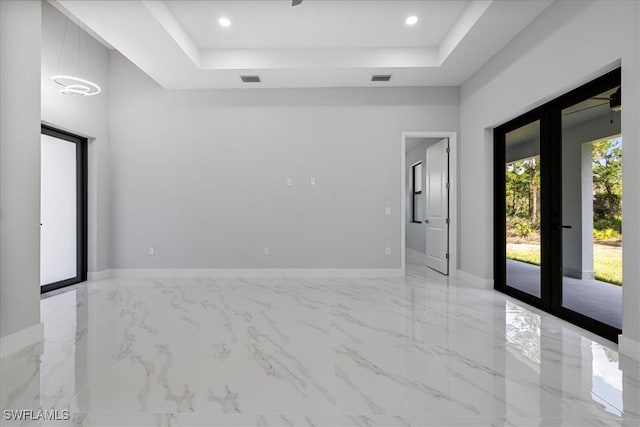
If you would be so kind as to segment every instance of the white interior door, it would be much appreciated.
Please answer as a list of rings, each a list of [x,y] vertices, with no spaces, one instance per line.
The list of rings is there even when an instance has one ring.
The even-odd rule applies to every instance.
[[[426,248],[427,266],[444,274],[448,274],[448,226],[449,218],[448,207],[449,165],[448,138],[443,140],[427,148],[426,155],[426,166],[425,170],[426,180],[425,190],[426,196]]]
[[[41,263],[41,286],[73,278],[77,275],[77,184],[76,161],[76,144],[65,140],[42,134],[41,139]]]

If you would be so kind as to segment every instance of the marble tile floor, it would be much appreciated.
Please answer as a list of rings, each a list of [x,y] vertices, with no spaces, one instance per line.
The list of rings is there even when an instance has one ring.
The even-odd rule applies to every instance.
[[[640,426],[640,395],[637,363],[619,356],[615,345],[494,291],[481,290],[456,279],[450,279],[411,263],[406,277],[385,279],[350,278],[264,279],[113,279],[82,284],[42,299],[41,308],[46,340],[2,360],[0,389],[2,410],[69,410],[69,421],[8,422],[3,411],[2,425],[77,426]]]

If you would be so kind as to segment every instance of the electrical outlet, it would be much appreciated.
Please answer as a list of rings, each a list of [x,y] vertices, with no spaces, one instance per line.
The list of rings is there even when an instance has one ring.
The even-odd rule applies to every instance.
[[[388,247],[386,248],[385,249],[385,254],[387,255],[391,255],[391,249],[392,248]]]
[[[310,184],[311,186],[315,186],[316,184],[316,178],[314,177],[310,177]]]
[[[385,207],[385,215],[391,215],[391,207],[387,207],[389,206]]]
[[[269,256],[270,254],[270,248],[266,247],[265,249],[264,247],[264,254],[265,256]]]
[[[155,248],[151,247],[148,250],[149,257],[150,256],[155,256]]]

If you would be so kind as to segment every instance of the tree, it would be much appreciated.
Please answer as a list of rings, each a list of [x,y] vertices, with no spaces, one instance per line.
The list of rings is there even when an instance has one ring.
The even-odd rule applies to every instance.
[[[602,226],[596,228],[613,228],[621,233],[622,203],[622,177],[621,173],[622,159],[622,142],[621,137],[593,142],[593,173],[594,195],[594,221],[595,225],[602,224]]]
[[[506,206],[508,234],[516,236],[527,236],[540,230],[540,183],[539,156],[517,161],[508,164],[506,168]]]
[[[532,158],[518,161],[508,164],[506,170],[506,191],[507,215],[530,219],[535,223],[539,223],[540,215],[540,180],[539,157],[537,156]]]

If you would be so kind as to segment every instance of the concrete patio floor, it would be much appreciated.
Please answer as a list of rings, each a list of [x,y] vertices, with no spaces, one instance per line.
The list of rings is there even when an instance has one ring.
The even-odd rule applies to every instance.
[[[572,310],[621,329],[622,323],[622,287],[597,280],[582,280],[564,276],[563,281],[563,306]],[[507,285],[535,296],[540,296],[540,267],[518,261],[507,259]]]

